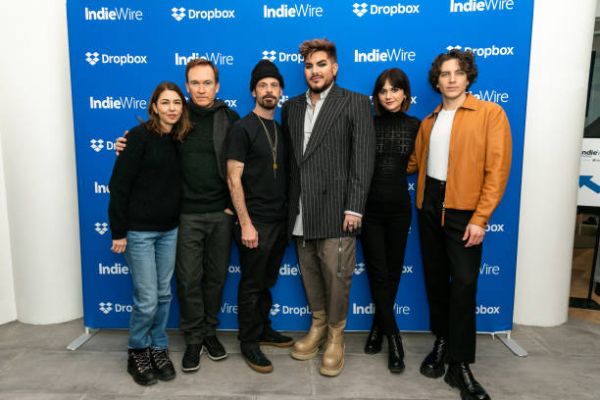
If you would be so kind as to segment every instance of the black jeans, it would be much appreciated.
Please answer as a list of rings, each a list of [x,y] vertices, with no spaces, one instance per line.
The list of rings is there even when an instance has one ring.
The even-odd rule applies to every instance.
[[[219,212],[199,214],[181,214],[180,219],[175,268],[177,287],[177,292],[180,308],[180,328],[184,334],[186,344],[201,344],[206,336],[215,335],[218,322],[218,314],[221,304],[223,289],[228,270],[234,217],[219,210]]]
[[[258,345],[259,339],[263,332],[271,329],[271,323],[269,315],[272,304],[272,298],[270,290],[275,284],[277,280],[280,266],[285,252],[287,242],[285,222],[265,223],[253,222],[254,226],[258,233],[259,244],[257,248],[250,249],[241,243],[241,227],[237,222],[234,227],[234,236],[239,252],[239,257],[241,269],[241,276],[238,291],[238,309],[239,339],[242,346],[247,348]]]
[[[421,245],[427,295],[430,309],[430,328],[435,335],[447,338],[447,362],[475,363],[476,331],[476,302],[477,284],[482,252],[482,245],[465,248],[462,238],[473,211],[445,209],[444,226],[442,226],[442,208],[445,192],[445,183],[428,177],[426,183],[423,204],[419,214]]]
[[[397,214],[389,215],[366,213],[363,222],[361,240],[371,292],[376,308],[374,321],[387,336],[397,333],[398,329],[395,318],[394,305],[401,277],[411,217],[410,203],[405,207],[400,208]]]

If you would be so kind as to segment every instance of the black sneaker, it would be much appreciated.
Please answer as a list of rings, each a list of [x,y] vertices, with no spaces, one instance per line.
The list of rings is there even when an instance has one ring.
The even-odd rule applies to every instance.
[[[168,350],[166,349],[156,349],[152,348],[150,351],[150,358],[152,366],[158,379],[164,381],[168,381],[174,379],[176,375],[175,369],[172,362],[169,357]]]
[[[146,386],[158,383],[152,367],[150,357],[150,352],[148,348],[143,349],[128,349],[128,359],[127,372],[133,377],[134,381],[140,385]]]
[[[283,348],[291,347],[294,343],[294,339],[290,337],[283,335],[276,331],[272,329],[266,329],[263,333],[259,339],[259,345],[266,345],[278,347]]]
[[[200,356],[202,352],[203,348],[203,344],[187,344],[185,352],[182,361],[182,372],[192,372],[197,371],[200,367]]]
[[[265,356],[260,347],[245,348],[242,345],[241,353],[246,362],[250,368],[257,372],[262,373],[269,373],[273,371],[273,366],[269,359]]]
[[[208,354],[208,356],[211,360],[216,361],[226,358],[228,354],[223,346],[215,335],[205,337],[203,345]]]

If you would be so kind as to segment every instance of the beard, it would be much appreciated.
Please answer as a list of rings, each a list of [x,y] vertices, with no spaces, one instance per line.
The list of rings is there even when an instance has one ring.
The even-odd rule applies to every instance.
[[[257,99],[257,103],[263,108],[267,110],[272,110],[276,108],[278,102],[277,98],[273,96],[274,97],[263,97],[259,99]]]

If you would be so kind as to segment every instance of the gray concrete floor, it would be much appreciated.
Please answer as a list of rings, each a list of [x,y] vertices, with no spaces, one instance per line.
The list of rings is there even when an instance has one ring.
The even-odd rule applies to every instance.
[[[404,335],[407,369],[403,375],[392,375],[386,369],[387,353],[369,356],[362,353],[364,333],[347,334],[346,367],[338,378],[321,377],[318,372],[318,359],[302,362],[291,359],[287,350],[265,348],[275,367],[273,374],[262,375],[250,370],[242,360],[234,333],[220,334],[230,354],[226,360],[214,362],[203,356],[200,371],[192,374],[179,373],[174,381],[143,387],[134,383],[126,372],[126,353],[127,333],[123,331],[101,331],[77,351],[68,351],[64,347],[83,332],[82,320],[57,325],[35,326],[15,322],[0,326],[0,399],[46,400],[180,399],[290,400],[309,399],[459,399],[458,392],[448,387],[442,379],[432,380],[421,376],[418,371],[419,363],[431,346],[431,334],[408,333]],[[552,328],[515,327],[512,337],[530,353],[527,358],[516,358],[499,340],[483,335],[478,337],[478,360],[474,369],[476,378],[488,389],[494,400],[600,399],[600,325],[573,319],[563,326]],[[178,368],[184,347],[182,335],[171,331],[173,360]]]

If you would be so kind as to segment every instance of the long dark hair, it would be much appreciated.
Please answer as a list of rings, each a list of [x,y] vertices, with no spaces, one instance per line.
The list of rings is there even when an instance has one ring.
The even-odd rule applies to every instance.
[[[395,88],[404,90],[405,99],[402,103],[400,112],[406,112],[410,106],[411,98],[410,82],[406,74],[400,68],[391,68],[385,70],[377,77],[373,91],[372,98],[376,114],[381,115],[384,110],[380,103],[378,94],[382,89],[386,81],[389,81],[391,86]]]
[[[180,119],[174,126],[170,133],[176,139],[181,140],[192,128],[191,122],[189,120],[185,96],[179,87],[174,82],[164,81],[157,85],[151,96],[148,108],[149,120],[144,123],[148,130],[162,134],[160,124],[160,120],[158,114],[153,110],[153,105],[157,105],[158,100],[160,96],[164,91],[169,90],[176,92],[182,103],[182,113]]]

